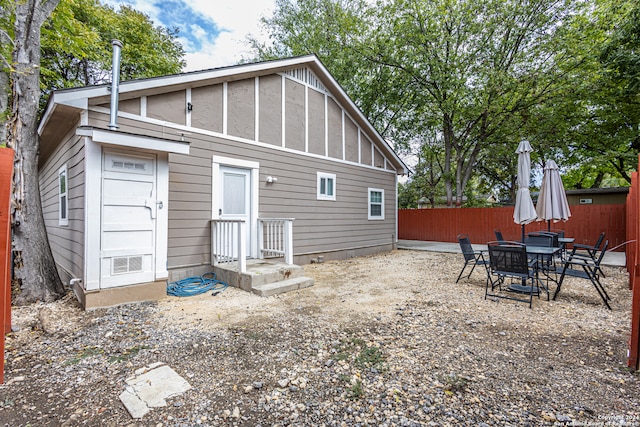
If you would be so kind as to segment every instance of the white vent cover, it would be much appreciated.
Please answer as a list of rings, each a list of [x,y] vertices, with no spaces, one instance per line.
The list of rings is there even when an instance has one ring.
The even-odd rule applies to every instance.
[[[112,163],[112,168],[115,169],[121,169],[130,170],[145,171],[145,166],[146,166],[144,162],[140,163],[118,160],[113,160]]]
[[[307,68],[303,68],[299,68],[285,71],[284,74],[289,76],[292,78],[300,81],[323,92],[328,92],[324,86],[314,74]]]
[[[138,272],[142,271],[142,256],[132,256],[128,257],[121,257],[113,258],[112,263],[112,274],[119,274],[133,272]]]

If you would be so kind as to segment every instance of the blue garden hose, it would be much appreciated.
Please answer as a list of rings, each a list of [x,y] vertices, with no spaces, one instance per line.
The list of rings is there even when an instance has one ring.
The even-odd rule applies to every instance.
[[[217,280],[214,272],[204,273],[202,276],[195,276],[172,282],[167,285],[167,294],[172,296],[185,297],[201,294],[209,291],[213,291],[212,294],[214,296],[224,291],[228,287],[227,283]]]

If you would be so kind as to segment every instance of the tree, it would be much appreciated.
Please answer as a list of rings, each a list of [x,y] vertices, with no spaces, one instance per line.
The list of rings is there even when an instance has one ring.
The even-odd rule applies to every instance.
[[[57,5],[59,0],[21,0],[15,2],[13,50],[10,75],[12,94],[12,103],[8,123],[7,145],[15,149],[15,161],[13,191],[13,208],[14,276],[21,286],[21,292],[16,301],[23,302],[39,300],[48,301],[59,297],[64,294],[64,288],[59,278],[48,243],[41,206],[38,177],[38,104],[40,97],[39,75],[40,63],[40,31],[42,25]]]
[[[498,0],[431,1],[427,0],[394,0],[375,4],[343,0],[278,0],[273,18],[264,21],[275,45],[273,52],[299,54],[315,52],[355,100],[370,120],[398,150],[406,149],[426,131],[435,135],[444,152],[443,177],[448,204],[460,205],[467,184],[476,170],[479,158],[494,159],[483,152],[497,146],[515,146],[523,136],[523,125],[540,105],[555,102],[572,80],[572,70],[581,63],[574,56],[571,44],[575,38],[569,25],[584,4],[577,1],[535,0],[524,2],[505,2]],[[328,26],[326,21],[332,16],[342,17]]]
[[[177,40],[179,32],[177,28],[169,29],[154,25],[148,16],[127,6],[121,6],[118,11],[107,5],[103,5],[97,0],[61,0],[60,4],[43,27],[42,48],[42,85],[45,95],[56,89],[106,83],[110,81],[111,56],[111,39],[119,39],[125,42],[122,51],[121,76],[123,80],[179,73],[185,65],[183,48]]]
[[[104,82],[110,68],[110,40],[116,37],[126,42],[123,54],[123,73],[126,78],[144,77],[179,72],[184,64],[182,47],[176,40],[177,30],[168,30],[154,26],[147,16],[124,6],[118,13],[92,0],[62,0],[61,7],[52,15],[60,0],[0,0],[0,36],[2,40],[0,78],[0,99],[12,102],[9,111],[0,117],[6,117],[1,127],[8,130],[5,143],[15,150],[13,210],[14,275],[20,285],[20,293],[16,299],[16,303],[26,303],[38,300],[47,301],[58,298],[65,293],[48,243],[41,206],[38,176],[38,157],[39,141],[37,132],[39,104],[41,98],[40,71],[45,76],[46,92],[50,89]],[[41,28],[43,50],[46,56],[42,62],[47,67],[41,68]],[[3,78],[10,83],[11,91],[2,87]],[[11,59],[7,56],[12,47]]]

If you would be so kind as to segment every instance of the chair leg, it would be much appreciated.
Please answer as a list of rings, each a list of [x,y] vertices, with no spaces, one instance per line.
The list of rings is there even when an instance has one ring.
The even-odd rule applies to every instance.
[[[604,287],[600,281],[595,273],[595,268],[591,269],[587,272],[587,267],[584,267],[585,271],[590,277],[591,281],[593,285],[596,289],[601,298],[608,309],[611,310],[611,308],[608,302],[610,298]]]
[[[459,283],[458,282],[462,276],[469,262],[467,261],[465,261],[465,263],[455,283]]]

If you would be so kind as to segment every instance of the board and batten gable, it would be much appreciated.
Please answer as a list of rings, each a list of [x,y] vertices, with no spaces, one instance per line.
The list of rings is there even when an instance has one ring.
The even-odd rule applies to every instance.
[[[85,162],[85,149],[82,139],[76,135],[74,130],[65,135],[58,150],[41,165],[39,173],[39,181],[43,214],[49,242],[61,279],[65,283],[69,283],[70,279],[83,276],[85,253],[84,255],[85,203],[85,184],[84,180]],[[59,177],[61,169],[66,170],[68,219],[65,224],[60,222]],[[96,223],[100,217],[96,214]]]

